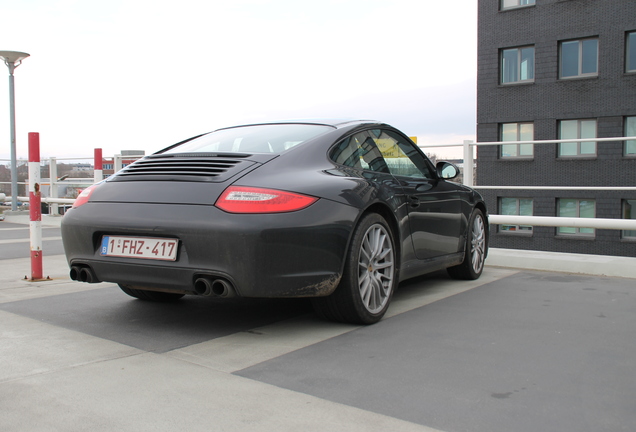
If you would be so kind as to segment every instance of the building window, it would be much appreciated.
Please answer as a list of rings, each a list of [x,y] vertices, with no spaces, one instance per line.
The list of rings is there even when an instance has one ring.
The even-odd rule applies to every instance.
[[[500,8],[501,10],[520,7],[535,5],[535,0],[500,0]]]
[[[534,82],[534,46],[520,47],[501,50],[501,83],[505,84],[523,82]]]
[[[622,211],[622,218],[627,219],[636,220],[636,200],[623,200]],[[636,230],[622,230],[622,237],[628,239],[632,240],[636,240]]]
[[[625,117],[625,137],[636,137],[636,117]],[[625,143],[625,156],[636,156],[636,140],[626,140]]]
[[[500,141],[504,142],[509,141],[534,141],[533,122],[527,122],[525,123],[504,123],[500,125]],[[524,158],[533,157],[533,144],[505,144],[500,146],[501,148],[501,158]]]
[[[499,201],[499,210],[501,215],[508,215],[531,216],[533,215],[533,199],[529,198],[505,198],[501,197]],[[533,227],[525,225],[502,225],[500,227],[500,232],[513,233],[532,233]]]
[[[559,122],[559,139],[574,139],[597,138],[597,121],[593,119],[589,120],[563,120]],[[596,142],[592,141],[585,142],[577,142],[559,143],[559,157],[588,157],[596,155]]]
[[[558,217],[581,218],[595,218],[595,201],[588,199],[558,199]],[[557,227],[557,234],[562,235],[570,235],[593,236],[596,231],[592,228],[566,227]]]
[[[626,72],[636,72],[636,31],[627,33],[626,42]]]
[[[588,39],[560,42],[560,78],[570,78],[577,77],[594,76],[598,75],[598,38]]]

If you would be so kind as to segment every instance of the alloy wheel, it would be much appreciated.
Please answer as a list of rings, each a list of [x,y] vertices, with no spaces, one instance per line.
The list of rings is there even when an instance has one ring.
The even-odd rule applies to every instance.
[[[486,235],[486,231],[484,221],[482,216],[479,213],[474,219],[472,232],[471,245],[471,252],[472,266],[475,273],[480,273],[483,267],[485,259]]]
[[[373,224],[365,233],[360,249],[358,264],[359,268],[358,278],[360,297],[365,308],[371,313],[377,313],[382,310],[390,299],[394,281],[394,251],[390,236],[385,227],[379,224]]]

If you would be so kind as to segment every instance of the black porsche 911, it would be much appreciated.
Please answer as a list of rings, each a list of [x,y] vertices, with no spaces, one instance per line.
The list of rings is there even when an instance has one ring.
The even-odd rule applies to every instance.
[[[114,175],[84,190],[62,220],[63,241],[72,279],[90,283],[115,282],[126,294],[147,301],[175,301],[185,295],[260,297],[310,297],[319,317],[346,322],[370,324],[383,318],[399,281],[445,268],[453,278],[476,279],[481,275],[488,248],[488,226],[486,205],[480,195],[468,187],[447,181],[457,177],[459,169],[446,161],[434,165],[409,138],[391,126],[373,121],[310,121],[257,124],[226,128],[191,138],[134,162]]]

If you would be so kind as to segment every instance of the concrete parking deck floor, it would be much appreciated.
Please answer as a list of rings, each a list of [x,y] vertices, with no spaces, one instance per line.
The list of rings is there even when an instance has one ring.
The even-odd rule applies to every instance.
[[[636,427],[636,346],[633,341],[636,330],[634,279],[534,271],[488,266],[479,281],[457,282],[440,273],[402,283],[385,320],[366,328],[317,320],[306,300],[225,300],[189,297],[174,305],[150,304],[126,297],[114,284],[85,285],[68,280],[65,258],[58,252],[44,257],[44,271],[52,280],[45,282],[29,282],[28,243],[19,242],[29,237],[22,220],[0,222],[0,250],[27,245],[23,258],[0,258],[0,431],[375,431],[633,431]],[[51,251],[59,247],[58,220],[46,222]],[[496,265],[503,265],[495,253]]]

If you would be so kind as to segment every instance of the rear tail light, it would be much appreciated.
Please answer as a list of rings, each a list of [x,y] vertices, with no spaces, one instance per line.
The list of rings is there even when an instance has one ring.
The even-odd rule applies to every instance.
[[[318,200],[318,198],[284,191],[270,189],[251,187],[230,186],[224,191],[215,204],[215,206],[229,213],[277,213],[297,211],[306,208]]]
[[[88,202],[92,193],[96,187],[100,185],[102,183],[101,182],[90,186],[83,190],[78,196],[74,202],[72,206],[72,208],[76,208]]]

